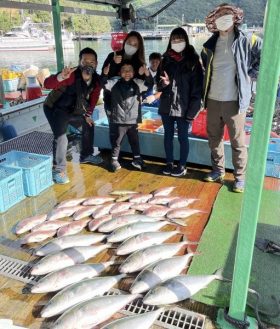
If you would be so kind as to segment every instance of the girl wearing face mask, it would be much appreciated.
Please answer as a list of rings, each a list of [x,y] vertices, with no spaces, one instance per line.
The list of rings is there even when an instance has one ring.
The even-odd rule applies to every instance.
[[[260,38],[254,43],[249,40],[238,28],[243,19],[243,10],[225,3],[217,7],[209,13],[206,19],[206,25],[208,30],[214,34],[205,43],[201,55],[205,71],[203,98],[205,108],[207,108],[207,128],[209,145],[211,152],[212,171],[204,177],[204,181],[213,182],[217,181],[222,182],[225,175],[224,147],[223,142],[224,127],[226,124],[229,131],[232,153],[232,159],[234,170],[233,174],[234,176],[233,191],[241,193],[244,191],[245,181],[244,182],[247,159],[247,150],[245,142],[245,134],[244,127],[246,116],[246,111],[249,106],[251,97],[251,81],[250,76],[254,76],[258,70],[260,58],[261,45]]]
[[[186,164],[189,150],[188,131],[189,125],[200,110],[202,91],[202,84],[203,76],[199,58],[194,49],[189,43],[188,35],[183,28],[176,28],[171,33],[166,52],[163,55],[163,59],[157,74],[158,90],[162,92],[160,99],[159,114],[161,115],[164,128],[164,145],[166,156],[166,165],[162,174],[178,177],[183,176],[187,173]],[[178,166],[174,166],[173,142],[175,127],[175,122],[177,127],[178,139],[180,146],[180,154]]]
[[[112,52],[109,54],[104,62],[102,69],[102,74],[104,74],[104,70],[106,67],[106,78],[109,79],[120,76],[120,70],[123,62],[129,60],[133,67],[134,71],[134,77],[139,79],[145,80],[145,70],[142,68],[145,63],[145,59],[144,44],[142,36],[137,31],[130,31],[123,42],[123,46],[121,50],[116,52]],[[111,95],[104,89],[104,108],[108,118],[110,118],[111,114]],[[112,138],[112,129],[109,123],[109,127],[110,141]],[[107,67],[109,70],[107,74]]]
[[[142,68],[145,63],[144,46],[143,39],[139,32],[131,31],[126,37],[123,43],[123,48],[119,51],[110,53],[107,57],[103,65],[102,70],[110,64],[110,70],[109,68],[108,78],[112,78],[116,76],[119,76],[120,72],[121,63],[126,60],[128,60],[132,63],[136,78],[144,79],[144,72]]]

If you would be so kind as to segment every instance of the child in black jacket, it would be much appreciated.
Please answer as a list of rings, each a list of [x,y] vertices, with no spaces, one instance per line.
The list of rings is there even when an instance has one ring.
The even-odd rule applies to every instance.
[[[153,85],[153,80],[148,69],[143,64],[143,69],[145,73],[145,80],[138,79],[134,78],[134,70],[132,65],[129,61],[125,61],[121,64],[120,73],[120,79],[111,79],[107,80],[107,76],[110,69],[110,64],[103,69],[103,75],[104,89],[106,92],[110,92],[111,99],[110,110],[107,112],[110,125],[110,140],[112,147],[112,153],[111,166],[113,171],[120,170],[121,166],[118,160],[122,140],[126,134],[131,147],[133,155],[132,165],[141,171],[144,166],[144,162],[140,154],[140,150],[138,132],[138,123],[141,123],[142,119],[141,114],[141,106],[142,98],[141,94]]]

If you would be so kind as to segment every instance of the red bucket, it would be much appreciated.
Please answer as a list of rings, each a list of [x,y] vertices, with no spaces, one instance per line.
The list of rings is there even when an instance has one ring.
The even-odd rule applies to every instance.
[[[111,38],[112,36],[111,43],[111,47],[113,51],[120,51],[122,49],[124,40],[126,37],[128,33],[124,32],[114,32],[116,33],[111,33]]]
[[[207,131],[207,111],[205,110],[201,110],[198,115],[194,120],[192,124],[192,135],[194,135],[203,138],[208,138]],[[225,141],[227,141],[231,138],[229,138],[229,134],[227,126],[225,124],[224,131],[224,137],[223,137]]]

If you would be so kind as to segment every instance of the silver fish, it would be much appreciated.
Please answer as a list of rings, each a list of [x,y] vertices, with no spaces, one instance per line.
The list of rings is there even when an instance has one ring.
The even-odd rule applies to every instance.
[[[56,234],[56,230],[46,230],[42,231],[38,231],[32,232],[26,235],[20,239],[20,243],[23,244],[34,243],[41,242],[55,235]]]
[[[47,214],[41,214],[43,215],[38,215],[30,217],[20,220],[17,224],[15,228],[15,233],[17,234],[21,234],[26,232],[30,230],[37,225],[43,223],[47,218]]]
[[[89,206],[96,205],[100,205],[105,203],[108,202],[114,201],[115,198],[114,197],[104,196],[94,196],[96,197],[91,197],[87,199],[83,202],[83,205]]]
[[[108,296],[96,297],[88,301],[79,304],[73,307],[68,310],[61,316],[57,319],[52,328],[53,329],[89,329],[94,327],[108,319],[126,305],[139,296],[139,295],[129,295],[120,295]]]
[[[162,217],[166,215],[170,210],[171,209],[167,207],[162,205],[153,205],[153,206],[143,211],[143,215],[145,215],[151,217]]]
[[[124,210],[119,212],[114,213],[113,216],[115,218],[122,216],[131,215],[136,213],[136,210],[134,209],[126,209],[128,210]]]
[[[52,220],[54,221],[50,221],[44,222],[33,227],[31,231],[34,232],[39,231],[52,230],[56,230],[68,224],[68,222],[66,221],[56,220]]]
[[[120,242],[125,240],[130,237],[137,235],[144,232],[151,232],[156,231],[163,227],[167,225],[169,223],[166,221],[154,221],[152,222],[138,222],[121,227],[112,232],[107,238],[108,243],[109,242]]]
[[[187,242],[182,242],[180,243],[172,243],[157,245],[145,248],[145,249],[137,251],[130,255],[121,265],[119,269],[120,273],[130,273],[141,270],[148,265],[154,262],[171,257],[180,251],[181,248],[187,244]]]
[[[110,244],[105,244],[103,245],[89,246],[75,247],[67,248],[62,251],[43,257],[39,262],[35,264],[31,270],[31,275],[40,275],[55,271],[72,265],[81,263],[93,257],[99,253],[105,250],[111,246]]]
[[[116,253],[118,255],[126,255],[153,245],[157,245],[160,244],[166,240],[178,234],[184,234],[179,231],[175,230],[176,231],[171,231],[161,232],[163,231],[155,232],[145,232],[138,235],[130,238],[126,240],[117,248]]]
[[[140,194],[136,194],[132,196],[129,200],[129,202],[134,203],[144,203],[150,200],[153,196],[152,194],[144,194],[138,193]]]
[[[109,290],[123,278],[127,276],[121,273],[121,275],[101,277],[97,277],[81,281],[82,282],[75,283],[65,288],[59,292],[53,297],[51,299],[41,312],[41,316],[45,318],[53,316],[62,313],[71,307],[94,297],[102,295]]]
[[[182,218],[186,218],[198,213],[199,213],[203,212],[201,210],[185,208],[175,208],[177,209],[173,209],[168,212],[167,213],[166,217],[170,219],[178,218],[178,219]]]
[[[149,312],[145,312],[145,313],[132,316],[128,316],[114,321],[102,327],[101,329],[125,329],[129,328],[138,329],[149,329],[158,318],[163,311],[165,309],[157,309],[157,310]]]
[[[101,206],[84,206],[83,208],[77,211],[73,214],[73,220],[79,220],[89,216],[97,209]]]
[[[118,217],[115,217],[115,214],[112,219],[101,225],[98,229],[99,232],[111,232],[114,230],[129,224],[132,224],[138,222],[151,222],[156,220],[152,218],[145,215],[139,214],[133,214],[131,215],[126,215]],[[162,218],[158,218],[162,220],[164,219]]]
[[[87,223],[91,220],[88,218],[84,219],[83,219],[72,222],[58,229],[57,234],[58,237],[73,235],[82,231],[85,226],[86,228]]]
[[[176,303],[189,298],[195,294],[202,289],[207,287],[209,283],[216,279],[223,280],[222,275],[217,273],[212,275],[195,275],[197,276],[189,275],[181,275],[174,278],[168,280],[149,291],[143,300],[144,303],[150,305],[159,305]]]
[[[91,220],[88,224],[88,229],[91,231],[95,231],[100,226],[104,223],[112,219],[112,215],[110,214],[103,216],[97,219],[95,219]]]
[[[114,265],[114,261],[108,261],[110,262],[98,263],[79,264],[67,267],[62,269],[48,274],[42,278],[36,283],[32,286],[31,291],[33,293],[44,293],[57,291],[62,289],[72,284],[80,281],[85,279],[92,278],[98,275],[110,266]]]
[[[112,214],[117,213],[122,211],[127,210],[130,208],[131,204],[132,203],[126,202],[119,202],[115,204],[114,205],[110,210],[111,215]]]
[[[109,214],[110,210],[114,205],[114,203],[107,203],[109,204],[104,204],[97,209],[92,213],[92,217],[96,219],[99,218],[100,218],[108,214]]]
[[[150,205],[151,204],[164,205],[166,205],[173,200],[177,198],[178,197],[164,196],[156,196],[149,200]]]
[[[131,208],[136,210],[139,211],[143,211],[151,207],[152,205],[149,203],[145,203],[133,204],[132,202],[131,207]]]
[[[154,197],[159,196],[167,196],[177,187],[171,186],[170,187],[166,187],[160,188],[154,191],[153,194]]]
[[[77,211],[82,208],[84,207],[80,206],[74,206],[72,207],[66,207],[56,208],[54,209],[48,214],[47,219],[49,221],[60,219],[65,217],[69,217],[71,216]]]
[[[168,207],[173,208],[171,209],[187,207],[191,204],[197,200],[198,199],[190,198],[186,198],[178,197],[173,200],[172,200],[168,203]]]
[[[35,251],[35,255],[40,256],[45,256],[49,254],[57,252],[71,247],[83,246],[87,246],[103,241],[107,235],[95,233],[97,234],[91,233],[93,234],[80,234],[72,236],[65,236],[58,238],[56,238],[52,240],[46,244]]]
[[[187,266],[190,260],[194,253],[190,253],[183,256],[177,256],[161,260],[150,265],[144,268],[138,275],[130,288],[130,293],[142,293],[147,291],[153,288],[157,285],[163,282],[180,274]]]
[[[86,198],[73,198],[75,199],[71,199],[63,201],[60,203],[59,204],[56,208],[67,207],[71,207],[80,205],[82,202],[86,200]]]

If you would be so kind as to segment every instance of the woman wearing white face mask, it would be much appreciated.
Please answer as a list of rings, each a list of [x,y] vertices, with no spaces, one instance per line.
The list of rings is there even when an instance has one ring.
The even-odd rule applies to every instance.
[[[178,177],[183,176],[187,173],[186,164],[189,150],[188,133],[188,128],[190,123],[194,118],[200,109],[202,92],[202,79],[203,81],[202,69],[199,61],[199,57],[195,52],[194,48],[190,45],[186,31],[182,28],[176,28],[171,33],[167,49],[163,56],[162,62],[158,71],[157,77],[158,83],[158,91],[162,92],[160,97],[159,114],[161,115],[164,128],[164,145],[166,156],[166,166],[163,171],[163,174]],[[174,166],[173,143],[175,124],[177,124],[178,138],[180,145],[180,157],[178,167]]]
[[[251,86],[250,75],[258,70],[261,43],[255,43],[253,51],[250,48],[251,44],[248,39],[238,28],[243,19],[243,9],[226,4],[222,4],[210,12],[206,19],[206,25],[209,31],[213,33],[212,37],[204,44],[204,48],[201,54],[202,59],[205,69],[204,90],[203,95],[204,107],[208,109],[207,114],[207,129],[209,144],[211,151],[212,171],[204,178],[205,181],[212,182],[218,181],[222,182],[225,174],[224,159],[224,150],[223,139],[224,125],[227,125],[229,132],[232,151],[232,159],[234,170],[233,174],[235,179],[233,186],[233,192],[244,192],[244,183],[247,158],[247,151],[245,143],[245,134],[244,127],[246,115],[246,111],[249,106],[251,95]]]
[[[107,73],[105,78],[109,79],[120,76],[120,70],[123,62],[129,60],[133,67],[134,71],[134,77],[140,79],[145,80],[145,70],[143,69],[145,62],[145,57],[144,44],[142,36],[136,31],[130,31],[127,35],[123,43],[123,47],[120,51],[112,52],[109,54],[104,62],[102,69],[102,74],[104,74],[104,69],[109,67],[108,75]],[[104,108],[108,118],[111,116],[111,95],[105,89],[104,94]],[[114,138],[111,127],[109,123],[109,133],[111,142]]]

